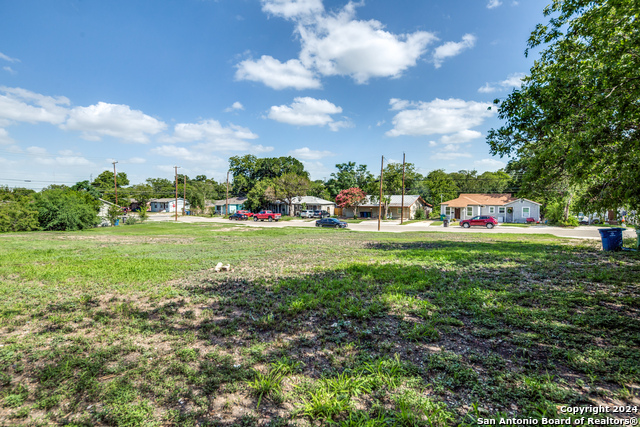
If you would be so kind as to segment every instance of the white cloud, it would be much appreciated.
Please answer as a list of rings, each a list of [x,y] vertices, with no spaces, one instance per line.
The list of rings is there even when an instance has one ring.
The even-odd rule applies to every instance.
[[[500,6],[503,3],[499,0],[489,0],[489,1],[486,7],[489,9],[492,9]]]
[[[0,145],[9,145],[14,143],[14,141],[9,135],[6,129],[0,128]]]
[[[479,160],[473,162],[476,169],[480,172],[488,171],[494,171],[505,167],[507,165],[503,162],[495,159],[488,158]]]
[[[224,110],[226,112],[231,112],[237,110],[244,110],[244,106],[239,102],[236,101],[229,107]]]
[[[404,135],[421,136],[435,134],[457,134],[458,138],[471,136],[469,129],[483,123],[485,119],[495,114],[494,110],[487,110],[492,104],[456,99],[450,99],[446,100],[436,99],[430,102],[413,102],[395,99],[390,99],[391,110],[400,110],[392,120],[394,128],[385,134],[392,137]],[[452,135],[452,140],[457,137]]]
[[[167,127],[165,123],[145,114],[141,111],[131,109],[128,105],[100,103],[86,107],[75,107],[70,111],[68,120],[59,127],[65,130],[74,130],[83,132],[82,137],[89,140],[100,140],[101,136],[106,135],[137,143],[147,143],[150,135],[154,135],[162,131]]]
[[[306,67],[315,69],[322,75],[330,76],[335,75],[350,76],[358,83],[365,83],[370,79],[376,77],[398,77],[407,69],[415,65],[420,56],[424,54],[427,46],[437,39],[434,34],[423,31],[397,35],[384,30],[384,24],[375,20],[363,21],[355,19],[355,4],[350,2],[340,13],[318,16],[313,23],[299,23],[297,29],[302,45],[300,59]]]
[[[316,78],[313,72],[309,70],[297,59],[292,59],[283,63],[272,57],[264,54],[259,60],[244,60],[237,65],[237,70],[235,76],[236,80],[246,80],[260,82],[271,88],[278,90],[287,88],[304,89],[316,89],[321,87],[321,83]]]
[[[454,134],[448,135],[443,135],[440,140],[444,144],[456,144],[465,143],[478,138],[482,137],[482,133],[478,131],[466,129],[461,131]]]
[[[65,97],[52,97],[39,94],[20,88],[11,88],[2,86],[0,89],[0,119],[6,119],[11,121],[28,122],[32,123],[43,122],[54,124],[62,123],[65,119],[68,113],[68,109],[63,106],[69,105],[70,101]]]
[[[342,112],[342,108],[326,100],[316,99],[309,97],[297,97],[290,106],[283,105],[279,106],[272,106],[268,115],[270,119],[289,124],[299,126],[320,126],[329,125],[334,131],[342,127],[348,126],[349,121],[341,122],[335,122],[331,116],[333,114],[337,114]]]
[[[300,89],[319,88],[321,84],[316,76],[348,76],[360,84],[367,83],[371,78],[382,77],[397,78],[409,68],[415,66],[419,58],[425,54],[427,46],[438,39],[434,34],[424,31],[418,31],[407,34],[395,34],[385,30],[384,24],[376,20],[355,20],[355,9],[364,3],[349,2],[343,9],[336,13],[325,12],[321,0],[262,0],[263,10],[268,13],[293,20],[296,25],[296,31],[301,47],[298,59],[291,59],[283,64],[270,56],[262,56],[260,60],[244,60],[237,65],[236,79],[257,81],[275,89],[292,88]]]
[[[474,47],[476,39],[475,35],[469,34],[465,34],[462,38],[462,42],[448,42],[436,48],[433,57],[434,64],[436,68],[439,68],[444,60],[444,59],[459,55],[463,51],[470,48]]]
[[[208,120],[203,120],[198,123],[179,123],[175,125],[173,137],[164,139],[168,142],[205,142],[217,144],[221,149],[233,150],[235,144],[240,144],[248,140],[256,139],[259,137],[247,128],[231,124],[227,127],[222,126],[217,120],[210,119]]]
[[[311,150],[309,147],[305,147],[303,148],[297,149],[289,151],[288,155],[300,159],[311,160],[315,160],[330,156],[336,155],[330,151]]]
[[[490,83],[488,82],[483,86],[478,89],[478,92],[483,93],[490,93],[498,91],[507,90],[513,88],[520,88],[522,84],[522,80],[526,77],[526,73],[514,73],[510,74],[504,81]]]
[[[521,87],[522,83],[522,79],[527,75],[524,73],[516,73],[509,75],[506,79],[501,82],[500,83],[501,86],[506,88],[515,87]]]
[[[13,58],[6,55],[1,52],[0,53],[0,59],[13,63],[16,62],[21,62],[19,59]]]
[[[478,92],[483,93],[492,93],[500,89],[496,88],[498,87],[493,86],[489,83],[488,82],[483,86],[478,89]]]
[[[46,148],[34,146],[30,146],[25,151],[33,157],[32,161],[37,164],[42,165],[51,165],[68,167],[81,166],[95,166],[95,164],[82,156],[81,153],[76,153],[71,150],[60,150],[58,156],[49,153]]]
[[[18,73],[9,66],[4,66],[3,69],[4,70],[10,73],[10,74],[14,74],[14,75]]]
[[[306,16],[313,14],[321,13],[324,9],[322,2],[322,0],[262,0],[262,10],[276,16],[280,16],[289,19]]]

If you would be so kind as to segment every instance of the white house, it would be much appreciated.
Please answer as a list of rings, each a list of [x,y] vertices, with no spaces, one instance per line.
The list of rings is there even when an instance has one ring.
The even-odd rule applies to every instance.
[[[528,218],[533,218],[536,222],[540,220],[540,210],[541,204],[524,198],[518,198],[514,197],[510,194],[461,194],[458,198],[441,203],[441,214],[446,215],[450,219],[464,220],[481,215],[494,216],[499,222],[514,223],[525,223]]]
[[[293,198],[292,201],[293,216],[296,216],[301,210],[322,210],[327,212],[331,215],[334,215],[336,206],[335,202],[330,201],[314,196],[299,196]],[[285,215],[289,215],[289,205],[283,201],[278,201],[269,204],[267,208],[275,212]]]
[[[176,198],[159,198],[157,199],[151,199],[149,203],[150,203],[151,212],[176,212]],[[188,199],[186,202],[186,207],[185,205],[185,201],[182,197],[177,199],[178,207],[178,212],[182,212],[183,206],[186,210],[190,210],[190,205]]]

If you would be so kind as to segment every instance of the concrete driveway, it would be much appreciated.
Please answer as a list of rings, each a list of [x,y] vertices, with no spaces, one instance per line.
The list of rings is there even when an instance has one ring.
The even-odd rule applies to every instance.
[[[381,221],[381,232],[393,232],[393,233],[422,231],[454,233],[483,233],[538,234],[549,234],[561,237],[588,239],[601,239],[597,226],[582,226],[574,228],[566,228],[541,225],[526,227],[516,227],[505,225],[500,225],[492,230],[484,227],[473,227],[466,229],[456,225],[447,227],[439,226],[430,226],[430,221],[400,225],[400,220]],[[182,216],[178,215],[178,222],[186,223],[207,222],[254,227],[271,227],[275,228],[292,227],[315,227],[315,220],[297,219],[286,221],[271,222],[265,221],[234,221],[217,217]],[[356,231],[378,232],[378,220],[366,220],[360,223],[350,223],[347,228]],[[174,214],[151,214],[148,221],[174,221]],[[626,229],[623,233],[624,238],[636,238],[636,233],[634,229]]]

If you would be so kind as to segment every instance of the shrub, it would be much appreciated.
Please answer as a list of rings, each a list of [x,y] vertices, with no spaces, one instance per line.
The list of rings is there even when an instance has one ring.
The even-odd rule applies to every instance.
[[[107,212],[107,218],[111,224],[113,226],[114,226],[116,222],[120,217],[122,214],[122,208],[116,205],[110,205]]]
[[[426,217],[424,210],[420,209],[418,209],[415,214],[414,217],[415,220],[424,220]]]
[[[16,202],[0,202],[0,232],[7,232],[30,231],[39,229],[38,215],[38,211],[31,206],[29,202]]]
[[[146,209],[146,205],[142,206],[141,206],[138,213],[138,217],[141,223],[148,219],[149,215],[147,210]]]
[[[99,219],[97,215],[99,208],[99,203],[86,193],[81,193],[68,189],[49,189],[36,194],[34,206],[38,212],[38,218],[41,228],[45,230],[79,230],[95,226],[99,223]]]

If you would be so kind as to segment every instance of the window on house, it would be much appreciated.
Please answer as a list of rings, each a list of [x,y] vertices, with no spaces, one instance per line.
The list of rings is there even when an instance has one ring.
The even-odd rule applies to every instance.
[[[501,206],[503,207],[499,207],[498,209],[498,213],[503,214],[505,213],[505,207]]]
[[[530,217],[530,207],[523,207],[522,210],[522,216],[526,218],[526,217]]]
[[[446,208],[445,206],[445,213],[446,215],[450,215],[451,213],[451,208],[447,206]]]
[[[495,213],[495,208],[494,206],[490,206],[489,209],[489,213],[491,214]]]
[[[473,208],[472,206],[468,206],[466,209],[466,215],[468,216],[472,216],[473,214]]]

